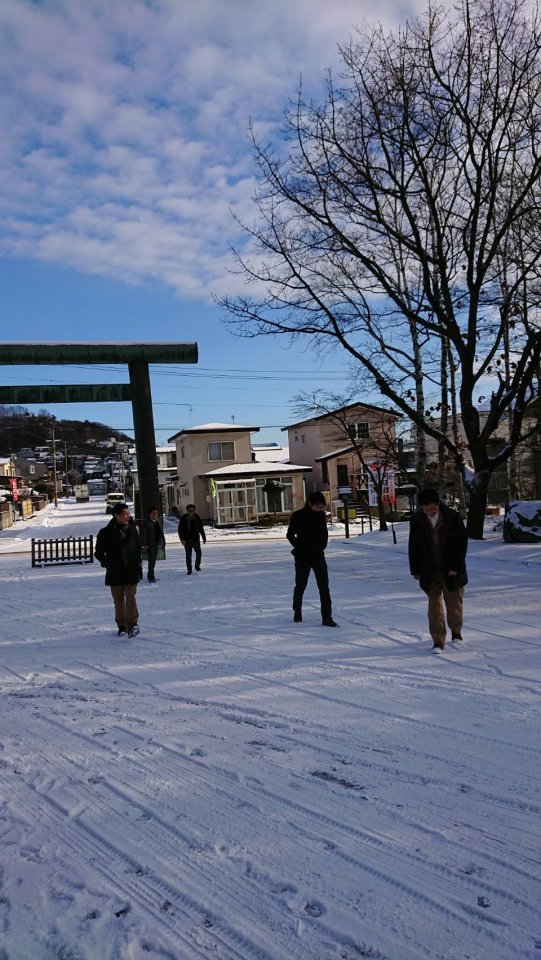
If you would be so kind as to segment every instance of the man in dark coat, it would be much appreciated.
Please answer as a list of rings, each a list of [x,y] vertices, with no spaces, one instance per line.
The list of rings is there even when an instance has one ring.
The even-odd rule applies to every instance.
[[[178,534],[186,553],[186,558],[187,574],[192,575],[192,550],[195,554],[195,570],[200,572],[202,552],[200,539],[206,544],[206,537],[203,525],[199,516],[195,511],[195,505],[189,503],[186,508],[186,512],[181,518],[178,525]]]
[[[331,627],[337,626],[332,617],[332,603],[329,588],[328,572],[324,552],[328,542],[328,533],[325,513],[326,503],[324,495],[319,491],[313,491],[309,496],[306,505],[293,513],[287,531],[287,538],[293,547],[292,553],[295,559],[295,583],[293,599],[294,622],[302,622],[302,601],[311,570],[314,572],[319,591],[322,621],[323,625]]]
[[[165,547],[165,539],[162,527],[159,522],[159,516],[157,507],[150,507],[148,511],[148,517],[142,520],[140,526],[140,536],[143,549],[143,553],[146,557],[148,562],[147,579],[149,583],[155,583],[155,565],[158,553],[159,547]]]
[[[95,557],[106,570],[105,584],[109,586],[114,600],[115,616],[119,636],[126,634],[130,637],[136,636],[139,632],[136,596],[137,583],[142,579],[141,545],[137,528],[125,503],[118,503],[113,506],[111,521],[99,531],[96,540]]]
[[[410,522],[409,551],[410,571],[428,597],[428,614],[429,628],[433,642],[433,653],[443,653],[446,637],[446,628],[443,601],[446,609],[448,625],[454,642],[462,642],[464,588],[468,581],[466,568],[467,534],[463,523],[457,512],[441,503],[438,491],[431,487],[420,491],[417,497],[418,509]]]

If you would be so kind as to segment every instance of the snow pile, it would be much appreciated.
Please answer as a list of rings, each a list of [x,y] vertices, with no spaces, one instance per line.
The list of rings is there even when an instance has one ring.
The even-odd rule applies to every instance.
[[[505,542],[536,542],[541,541],[541,501],[515,501],[507,503],[503,526],[503,534]]]

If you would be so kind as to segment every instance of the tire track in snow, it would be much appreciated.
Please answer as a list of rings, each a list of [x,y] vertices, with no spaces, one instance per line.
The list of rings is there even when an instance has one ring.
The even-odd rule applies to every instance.
[[[176,958],[179,939],[184,945],[190,958],[208,958],[209,949],[226,960],[281,960],[284,954],[269,950],[249,940],[247,935],[234,928],[201,902],[196,901],[176,886],[149,870],[145,870],[140,863],[93,828],[77,819],[72,821],[67,810],[49,794],[43,793],[18,777],[17,782],[18,804],[22,799],[21,794],[25,793],[24,812],[42,824],[47,821],[57,828],[49,830],[58,843],[69,847],[77,859],[83,859],[86,864],[99,872],[110,888],[112,875],[117,887],[116,894],[131,900],[148,913],[154,926],[159,925],[167,935],[170,942],[159,946],[172,951]],[[177,928],[175,911],[186,924],[199,927],[206,940],[215,943],[199,946],[193,938]],[[11,778],[0,768],[0,780],[13,795]],[[173,909],[163,909],[165,902]]]
[[[420,857],[401,851],[397,853],[383,840],[290,800],[267,789],[255,781],[248,785],[232,784],[231,778],[215,767],[210,771],[199,761],[181,755],[162,743],[159,750],[168,754],[168,770],[175,766],[185,784],[189,773],[193,785],[198,778],[203,784],[199,789],[202,800],[210,790],[218,794],[222,803],[226,801],[238,811],[240,799],[254,807],[254,797],[271,801],[275,811],[286,811],[287,821],[299,836],[326,843],[332,835],[334,847],[332,853],[343,865],[376,878],[379,882],[388,884],[416,901],[427,913],[427,929],[430,925],[428,914],[435,910],[439,915],[457,922],[478,933],[498,941],[502,940],[502,932],[495,933],[486,927],[490,918],[482,908],[472,907],[460,899],[456,876],[452,871],[437,864],[428,863]],[[477,893],[481,887],[502,900],[523,908],[521,927],[528,928],[527,917],[532,909],[528,903],[510,895],[504,890],[483,883],[478,879],[461,878],[461,885],[471,886]],[[120,729],[127,742],[146,743],[145,739],[131,731]],[[152,758],[145,758],[145,764],[139,759],[138,773],[154,765]],[[428,895],[425,890],[444,887],[441,900],[435,895]],[[352,843],[357,847],[361,843],[363,850],[362,858],[348,850]],[[401,877],[405,874],[415,874],[416,882],[407,883]],[[324,890],[320,890],[321,897],[329,896]],[[419,883],[418,876],[423,876],[425,882]],[[423,949],[420,942],[416,948]],[[194,765],[197,775],[194,779]],[[100,742],[100,747],[108,748]]]
[[[148,836],[152,851],[160,849],[168,861],[178,864],[178,873],[183,876],[194,869],[193,858],[182,857],[177,841],[180,837],[187,848],[193,839],[179,831],[177,825],[159,818],[151,804],[157,800],[152,792],[145,794],[142,801],[135,801],[133,794],[142,792],[136,785],[145,766],[133,758],[131,775],[123,780],[118,770],[115,779],[123,783],[123,790],[102,775],[91,779],[97,790],[102,789],[109,791],[113,799],[108,802],[92,793],[86,784],[78,784],[82,801],[102,808],[103,814],[96,819],[104,824],[118,819],[117,802],[119,798],[139,809],[140,831]],[[283,903],[276,901],[276,895],[270,898],[268,889],[259,887],[265,901],[254,909],[247,909],[231,887],[232,881],[231,876],[221,869],[219,862],[214,858],[212,863],[199,863],[196,871],[203,876],[199,883],[200,896],[204,898],[204,890],[209,889],[218,881],[222,896],[229,886],[229,897],[232,914],[245,914],[242,926],[257,928],[260,916],[272,921],[273,948],[279,949],[278,958],[285,956],[302,960],[312,960],[313,955],[311,947],[307,949],[304,945],[294,946],[291,941],[291,934],[282,942],[281,930],[284,926]],[[124,736],[125,747],[133,746],[134,740],[140,746],[141,738],[134,738],[131,731],[119,728],[118,733]],[[240,806],[236,795],[228,794],[226,799],[232,806],[231,822],[238,816]],[[334,946],[344,940],[337,928],[328,927],[327,935]],[[66,779],[66,771],[57,760],[51,760],[48,770],[56,768],[62,778]],[[206,780],[200,790],[200,802],[203,809],[208,796]],[[53,726],[61,727],[64,734],[73,735],[75,731],[57,721],[48,720]],[[47,791],[42,787],[37,791],[41,797],[47,797]],[[110,752],[100,739],[97,744],[100,749]],[[79,733],[79,737],[95,745],[91,738]],[[157,826],[166,830],[168,835],[165,839]],[[210,914],[213,928],[219,921]],[[86,831],[95,832],[89,824],[85,824]],[[328,893],[320,891],[320,896],[328,899]],[[208,824],[201,824],[201,831],[208,829]],[[221,803],[226,796],[222,790],[220,794]],[[413,960],[420,956],[417,952],[411,956]],[[262,939],[267,940],[267,934],[262,931]],[[68,763],[76,767],[74,761],[67,759]],[[157,764],[157,774],[161,773],[161,767]],[[170,888],[164,888],[165,893],[170,894]],[[243,812],[250,806],[244,803]],[[182,865],[183,858],[186,863],[186,870]],[[261,812],[256,811],[258,821]],[[79,775],[84,768],[78,767]],[[346,938],[344,949],[349,945]],[[120,820],[119,831],[124,821]],[[176,814],[171,808],[171,816]],[[228,960],[231,954],[225,954]]]
[[[162,697],[188,705],[199,706],[203,708],[220,708],[229,712],[241,711],[247,715],[269,722],[295,723],[303,724],[302,718],[286,716],[276,713],[269,713],[258,708],[242,706],[238,707],[233,703],[205,697],[201,698],[188,697],[160,689],[159,684],[151,683],[147,684],[132,680],[101,666],[83,661],[77,661],[84,667],[112,680],[136,687],[146,687]],[[350,708],[361,713],[377,716],[395,722],[397,717],[397,713],[342,698],[331,697],[298,685],[276,680],[268,676],[255,673],[245,672],[238,674],[239,679],[245,678],[263,684],[270,684],[281,687],[309,698],[319,699]],[[541,749],[525,744],[510,743],[502,739],[484,736],[484,742],[500,749],[520,750],[532,757],[541,757]],[[462,738],[474,744],[478,741],[480,735],[432,721],[430,730],[456,738]],[[414,728],[424,730],[426,726],[424,720],[402,714],[400,718],[402,724],[408,724]],[[212,639],[199,634],[189,634],[188,636],[204,640]],[[326,729],[324,725],[320,725],[322,730]]]

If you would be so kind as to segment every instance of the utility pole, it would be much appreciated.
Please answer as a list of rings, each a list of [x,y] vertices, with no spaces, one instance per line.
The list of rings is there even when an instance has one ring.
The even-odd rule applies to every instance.
[[[66,499],[69,495],[68,484],[68,460],[67,447],[67,443],[68,442],[64,441],[64,449],[65,463],[64,467],[65,475],[65,489]]]
[[[55,510],[58,506],[57,487],[57,479],[56,456],[56,443],[55,432],[54,419],[53,417],[52,436],[52,447],[53,469],[54,500],[54,504]]]

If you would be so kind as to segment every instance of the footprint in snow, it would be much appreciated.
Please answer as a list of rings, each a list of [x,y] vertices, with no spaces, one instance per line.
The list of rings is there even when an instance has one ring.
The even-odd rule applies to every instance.
[[[305,905],[304,910],[305,915],[315,918],[321,917],[324,911],[322,906],[316,903],[309,902]]]

